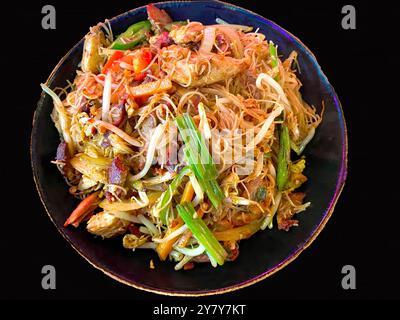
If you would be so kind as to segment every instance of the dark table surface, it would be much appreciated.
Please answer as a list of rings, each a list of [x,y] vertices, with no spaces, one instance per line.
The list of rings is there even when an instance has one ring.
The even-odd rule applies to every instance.
[[[379,6],[356,4],[357,30],[343,30],[341,26],[342,8],[347,2],[299,2],[288,4],[278,0],[264,4],[260,1],[230,1],[260,14],[284,27],[302,40],[314,53],[341,100],[348,126],[349,140],[349,163],[347,183],[330,221],[315,242],[295,261],[271,277],[250,287],[222,296],[208,298],[215,301],[219,299],[240,301],[255,299],[352,299],[399,298],[399,269],[398,208],[395,175],[397,170],[396,144],[386,148],[390,136],[398,137],[390,110],[399,107],[395,104],[397,92],[387,87],[392,82],[385,72],[390,68],[396,72],[398,58],[395,54],[394,28],[400,17],[398,12],[382,2]],[[35,189],[30,166],[29,143],[32,117],[40,92],[39,82],[44,82],[58,61],[87,31],[90,26],[147,2],[141,1],[114,1],[95,5],[93,1],[71,0],[67,2],[55,1],[39,1],[27,4],[17,3],[3,12],[6,17],[4,22],[1,54],[3,83],[2,127],[3,141],[1,178],[2,202],[0,235],[1,276],[0,299],[129,299],[166,301],[171,299],[130,288],[111,279],[92,267],[72,249],[56,230],[47,216]],[[43,290],[41,286],[41,267],[48,264],[55,266],[57,274],[57,290]],[[56,30],[42,30],[41,25],[41,8],[46,4],[54,4],[57,14]],[[356,290],[344,290],[341,286],[343,265],[353,265],[356,270]]]

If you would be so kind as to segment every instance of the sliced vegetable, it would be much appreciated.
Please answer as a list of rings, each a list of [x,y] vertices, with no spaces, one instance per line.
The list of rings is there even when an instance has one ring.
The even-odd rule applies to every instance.
[[[271,207],[271,212],[266,216],[261,225],[260,229],[263,230],[267,227],[272,228],[273,219],[279,207],[282,197],[282,193],[278,191],[274,199],[274,204],[272,208]]]
[[[214,45],[216,34],[216,28],[211,26],[208,26],[204,28],[203,37],[199,50],[200,54],[201,53],[207,54],[211,52]]]
[[[171,183],[166,191],[162,194],[153,214],[159,217],[162,222],[166,225],[168,224],[167,219],[167,213],[169,209],[169,205],[171,200],[173,196],[176,192],[178,188],[181,184],[184,177],[190,173],[190,166],[189,168],[188,166],[183,168],[180,172],[174,179]]]
[[[305,138],[304,139],[298,147],[292,140],[290,141],[292,150],[296,152],[297,155],[301,155],[305,148],[308,144],[313,138],[315,134],[315,129],[316,128],[312,127]]]
[[[279,67],[278,69],[279,63],[278,55],[277,51],[277,48],[271,40],[269,43],[269,51],[271,59],[271,65],[274,70],[275,68],[275,72],[279,73]],[[279,80],[279,75],[277,74],[274,79],[277,81]]]
[[[151,24],[149,20],[145,20],[134,24],[129,27],[124,33],[120,34],[117,38],[112,44],[110,48],[118,50],[127,50],[133,48],[145,40],[147,36],[151,29]]]
[[[228,26],[235,29],[239,30],[246,33],[247,32],[249,32],[253,30],[253,27],[244,25],[232,24],[231,24],[220,18],[216,18],[215,20],[218,25],[223,25]]]
[[[195,212],[192,203],[186,203],[184,204],[180,204],[176,206],[178,213],[200,244],[204,246],[207,252],[219,265],[223,265],[228,254],[212,233],[202,219],[198,218],[194,218]]]
[[[280,130],[280,145],[278,154],[277,177],[277,187],[279,191],[285,190],[288,181],[289,175],[290,153],[290,144],[289,131],[286,125],[282,124]]]
[[[97,207],[100,200],[98,196],[99,196],[99,192],[96,192],[91,194],[80,202],[80,203],[65,222],[63,227],[66,227],[71,224],[75,226],[76,227],[78,227],[80,221],[81,221]]]
[[[129,87],[128,89],[131,95],[136,98],[136,97],[140,97],[147,96],[166,91],[170,90],[172,87],[172,83],[170,79],[161,79],[163,80],[159,80],[142,84],[138,86],[133,87]]]
[[[108,60],[102,69],[101,73],[104,74],[106,74],[112,67],[115,62],[123,57],[123,52],[121,51],[115,51],[111,57]]]
[[[238,241],[244,239],[246,239],[250,237],[259,230],[261,226],[262,220],[257,220],[243,226],[223,231],[215,232],[214,233],[215,238],[219,241]]]
[[[146,195],[147,199],[141,199],[140,201],[137,199],[128,199],[120,201],[110,202],[105,199],[98,205],[106,211],[113,212],[111,213],[117,212],[121,212],[132,211],[149,206],[155,203],[162,193],[157,191],[153,191]]]
[[[192,201],[192,199],[194,195],[194,189],[191,182],[189,181],[188,181],[185,186],[185,188],[182,195],[181,200],[180,202],[183,203]]]
[[[193,166],[195,166],[197,171],[199,175],[197,178],[207,180],[214,179],[217,177],[218,173],[212,158],[205,143],[203,136],[199,132],[191,116],[187,113],[181,116],[176,117],[175,121],[186,147],[189,163]]]
[[[100,182],[105,184],[108,183],[108,169],[112,161],[112,159],[101,157],[94,158],[82,153],[80,153],[70,160],[70,163],[73,168],[87,177],[92,180]]]
[[[153,58],[152,54],[149,48],[143,48],[139,50],[138,50],[134,56],[133,57],[132,64],[133,70],[135,74],[135,80],[142,80],[145,78],[146,74],[142,71],[146,69],[152,60]]]
[[[199,132],[190,115],[186,113],[186,114],[176,117],[175,120],[180,133],[185,144],[184,153],[187,160],[201,187],[207,195],[214,207],[218,207],[224,198],[224,194],[215,179],[219,175],[217,170],[203,138]]]
[[[164,240],[168,239],[168,240],[158,244],[158,245],[156,250],[160,258],[160,259],[164,261],[172,250],[174,244],[180,235],[180,234],[175,235],[177,236],[172,237],[170,236],[184,225],[183,220],[179,217],[173,221],[175,222],[168,229],[164,237]],[[190,202],[192,199],[194,194],[194,190],[190,181],[186,185],[181,198],[181,203]]]

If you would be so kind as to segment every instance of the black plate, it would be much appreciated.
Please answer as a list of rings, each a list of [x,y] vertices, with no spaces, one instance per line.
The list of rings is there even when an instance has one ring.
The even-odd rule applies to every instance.
[[[304,188],[311,206],[305,213],[298,215],[300,226],[284,233],[275,229],[258,233],[250,239],[242,242],[240,248],[240,257],[233,263],[227,263],[222,267],[214,269],[208,264],[199,265],[189,272],[175,272],[171,263],[160,263],[155,253],[138,250],[134,253],[123,248],[120,240],[101,240],[88,233],[85,228],[63,228],[63,222],[77,204],[77,200],[68,193],[68,188],[55,166],[50,163],[54,158],[59,139],[57,132],[50,118],[50,114],[53,107],[50,97],[42,94],[35,113],[31,141],[31,150],[33,174],[39,194],[49,216],[59,231],[75,250],[95,267],[119,281],[138,288],[162,294],[179,295],[202,295],[222,293],[244,287],[266,278],[292,261],[313,241],[322,229],[331,215],[345,181],[347,164],[347,139],[346,128],[342,110],[337,95],[320,68],[313,54],[295,37],[271,21],[241,8],[220,2],[210,1],[198,1],[194,2],[164,2],[156,5],[167,10],[175,20],[195,20],[212,25],[217,17],[231,23],[249,25],[258,29],[279,46],[279,53],[286,57],[293,50],[298,51],[301,70],[300,78],[304,86],[302,92],[305,100],[314,105],[321,111],[321,101],[325,101],[325,111],[323,121],[315,137],[306,149],[308,181]],[[76,68],[81,59],[83,39],[69,51],[52,72],[47,82],[48,87],[66,86],[66,80],[73,80]],[[120,33],[131,24],[146,18],[145,7],[140,7],[110,20],[115,34]],[[154,259],[156,266],[155,271],[149,268],[149,259]]]

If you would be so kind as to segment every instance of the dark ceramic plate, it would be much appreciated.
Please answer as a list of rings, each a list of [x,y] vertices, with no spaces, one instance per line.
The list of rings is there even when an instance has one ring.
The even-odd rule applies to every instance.
[[[159,263],[155,253],[139,250],[134,253],[122,248],[120,239],[104,241],[95,238],[82,227],[78,229],[62,227],[64,220],[78,203],[68,192],[68,188],[55,166],[49,163],[54,157],[60,139],[49,116],[53,106],[50,98],[42,94],[34,116],[31,147],[33,173],[39,194],[49,216],[59,231],[78,253],[94,266],[116,280],[137,288],[168,295],[205,295],[223,293],[247,286],[266,278],[279,270],[295,259],[316,237],[329,219],[345,182],[347,159],[347,138],[344,117],[337,95],[320,68],[313,54],[295,37],[274,23],[256,14],[232,5],[213,1],[198,1],[194,2],[164,2],[156,5],[170,13],[174,20],[195,20],[207,24],[214,24],[217,17],[231,23],[254,26],[279,46],[280,53],[286,57],[293,49],[299,53],[298,59],[302,70],[300,78],[304,86],[302,92],[305,100],[321,109],[321,101],[325,102],[324,119],[315,137],[306,150],[308,165],[306,174],[309,179],[304,188],[308,199],[312,204],[305,214],[299,214],[300,226],[287,232],[274,230],[258,233],[250,239],[242,242],[240,247],[241,251],[239,258],[234,263],[227,263],[222,267],[214,269],[208,264],[199,265],[189,272],[175,272],[171,263]],[[76,68],[81,58],[83,44],[82,40],[69,51],[52,72],[47,82],[48,87],[66,86],[66,80],[73,80]],[[110,20],[115,35],[120,33],[133,23],[146,18],[146,10],[142,6]],[[149,269],[149,261],[152,257],[156,263],[156,270]]]

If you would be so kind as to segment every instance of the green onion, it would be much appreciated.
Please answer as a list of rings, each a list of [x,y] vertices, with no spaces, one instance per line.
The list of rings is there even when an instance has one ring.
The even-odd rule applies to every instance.
[[[271,58],[271,65],[273,69],[278,69],[278,73],[279,73],[278,64],[279,66],[278,61],[279,61],[278,58],[277,48],[271,40],[269,43],[269,51]],[[275,80],[277,81],[279,78],[279,76],[277,74],[274,79]]]
[[[280,132],[280,146],[278,155],[277,178],[277,185],[279,192],[285,189],[288,180],[289,174],[290,152],[290,143],[289,132],[288,127],[282,124]]]
[[[176,118],[176,123],[185,144],[184,151],[185,156],[190,166],[200,185],[200,186],[207,195],[214,207],[218,207],[224,198],[224,195],[216,180],[218,173],[214,163],[203,138],[200,134],[191,117],[189,114],[185,114]]]
[[[190,115],[186,113],[182,116],[176,117],[176,122],[181,135],[187,148],[188,152],[193,164],[198,165],[199,173],[202,175],[201,178],[206,179],[214,179],[218,176],[218,172],[214,164],[203,137],[198,130],[192,119]]]
[[[191,203],[187,203],[176,206],[178,213],[199,243],[205,247],[206,251],[219,265],[223,265],[225,260],[227,256],[227,252],[225,250],[215,237],[201,218],[194,218],[195,213],[195,209]]]
[[[159,217],[162,222],[166,225],[167,225],[167,214],[169,210],[170,206],[168,202],[169,202],[172,197],[176,192],[178,188],[181,184],[184,177],[190,173],[190,169],[188,166],[183,168],[180,172],[173,180],[165,192],[161,195],[160,200],[157,205],[155,209],[155,210],[159,210]]]

